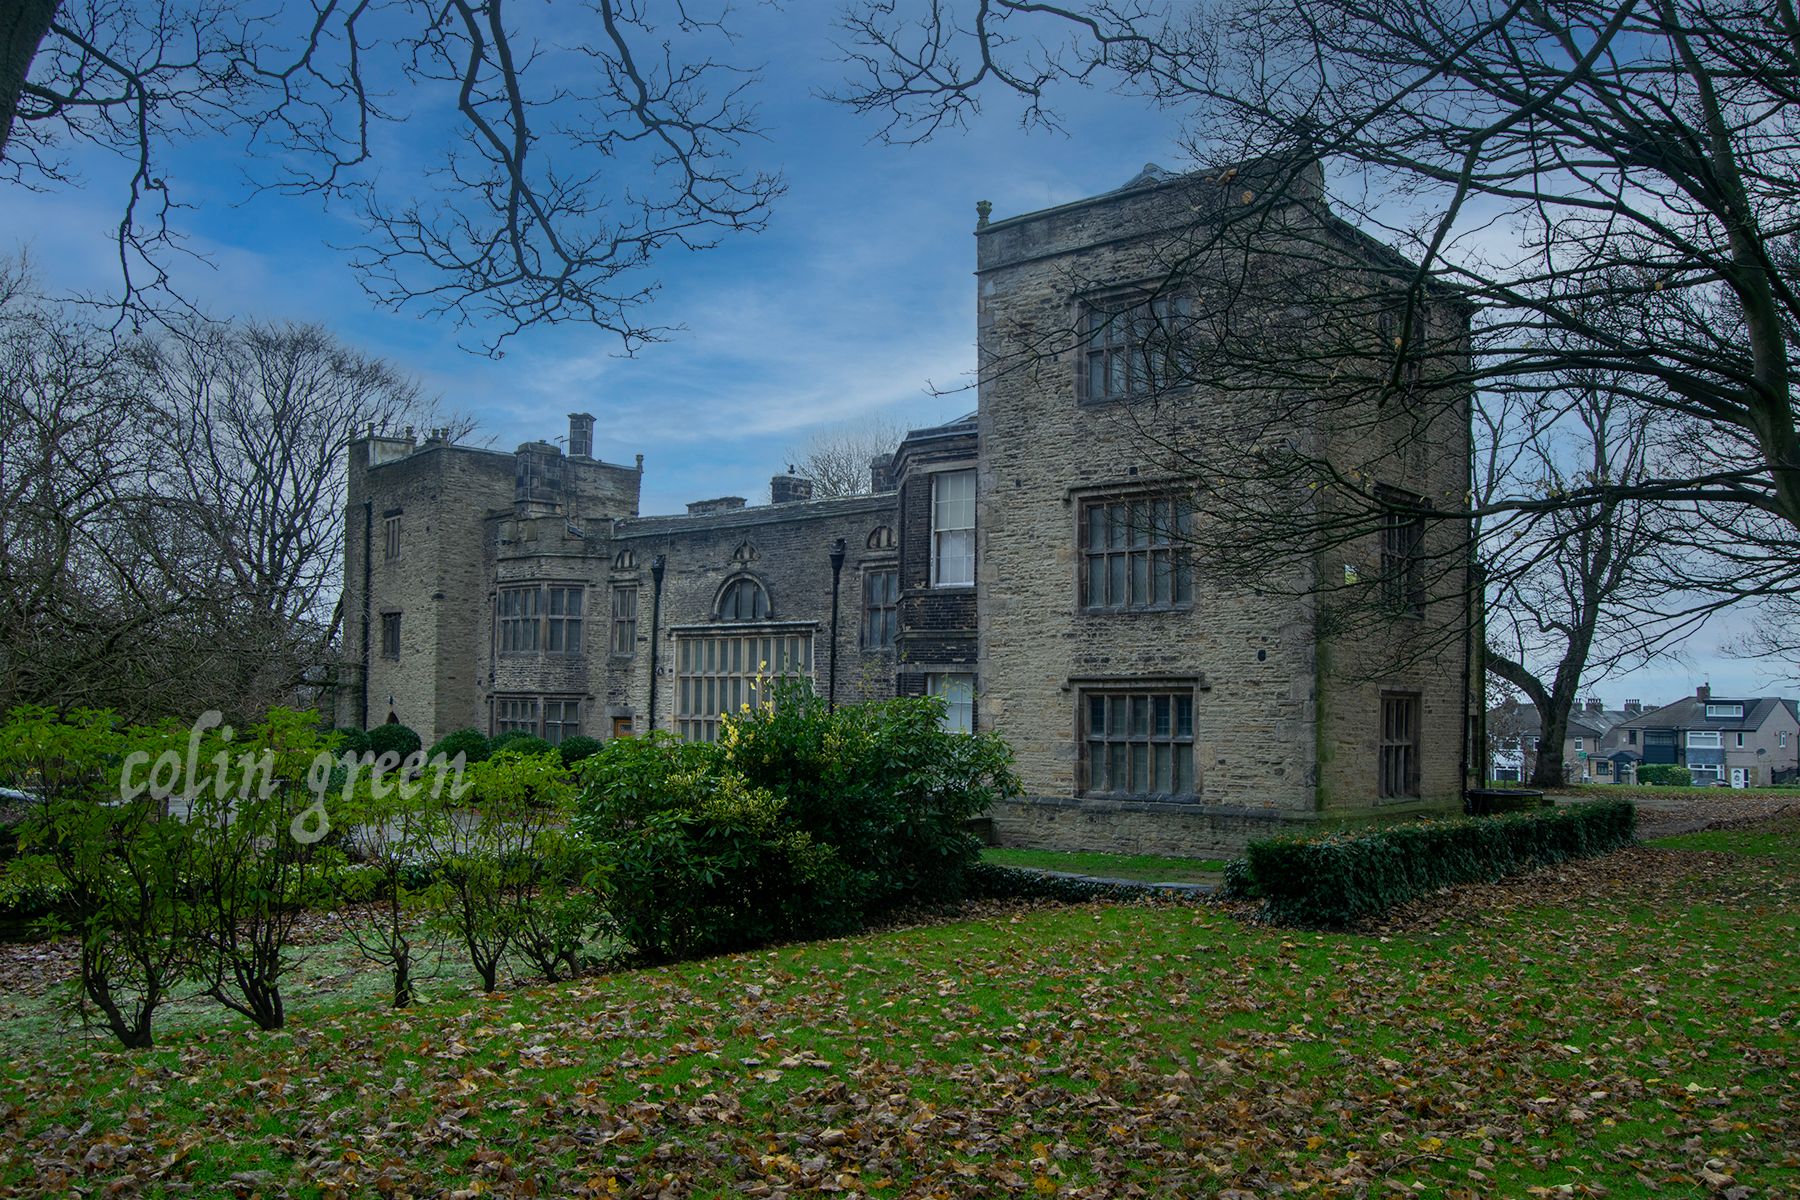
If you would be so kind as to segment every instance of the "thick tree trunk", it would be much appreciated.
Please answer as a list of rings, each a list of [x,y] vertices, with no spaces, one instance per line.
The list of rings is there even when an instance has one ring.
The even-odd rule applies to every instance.
[[[22,93],[34,57],[48,31],[58,7],[58,0],[15,0],[0,11],[0,161],[4,158],[18,111]]]

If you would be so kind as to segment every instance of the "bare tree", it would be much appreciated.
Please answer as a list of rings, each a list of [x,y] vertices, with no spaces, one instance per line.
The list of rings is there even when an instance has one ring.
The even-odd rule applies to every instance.
[[[1530,781],[1542,787],[1564,784],[1560,751],[1581,690],[1616,670],[1639,664],[1659,648],[1685,635],[1711,611],[1705,599],[1683,605],[1678,564],[1669,559],[1661,511],[1646,502],[1599,498],[1584,506],[1494,519],[1481,542],[1489,581],[1486,666],[1494,675],[1517,688],[1537,711],[1540,748]],[[1545,425],[1543,409],[1509,415],[1482,411],[1477,502],[1485,495],[1534,490],[1548,495],[1595,479],[1628,483],[1650,473],[1654,439],[1645,412],[1620,404],[1608,388],[1576,381],[1571,403]]]
[[[198,325],[182,335],[118,346],[106,332],[32,296],[15,275],[10,297],[0,304],[0,415],[9,434],[0,444],[0,703],[109,706],[138,717],[221,708],[238,720],[299,699],[310,669],[328,659],[343,541],[344,448],[354,432],[433,420],[433,407],[387,365],[346,348],[315,327]]]
[[[1796,580],[1800,463],[1792,365],[1800,311],[1800,51],[1793,8],[1676,0],[1647,5],[1570,0],[1528,4],[1238,0],[1174,13],[1153,4],[1044,5],[1014,0],[856,4],[843,23],[858,77],[840,98],[885,118],[884,137],[905,142],[972,119],[985,92],[999,88],[1025,100],[1027,120],[1055,123],[1049,97],[1057,82],[1109,83],[1179,109],[1191,119],[1191,151],[1215,192],[1186,244],[1169,248],[1167,290],[1196,292],[1197,352],[1177,374],[1180,383],[1256,398],[1269,420],[1182,452],[1202,481],[1224,479],[1209,535],[1239,528],[1242,542],[1301,556],[1368,538],[1381,507],[1361,478],[1279,431],[1297,416],[1413,421],[1420,444],[1471,395],[1526,408],[1558,403],[1570,372],[1586,372],[1623,411],[1659,413],[1680,442],[1643,474],[1577,478],[1554,490],[1523,489],[1418,514],[1444,523],[1505,514],[1593,514],[1644,501],[1664,509],[1663,535],[1689,547],[1694,581],[1734,597],[1773,594]],[[1347,290],[1328,282],[1361,268],[1368,285]]]
[[[258,189],[349,203],[368,234],[349,259],[368,293],[384,306],[416,308],[480,327],[476,343],[492,354],[518,330],[541,323],[581,321],[612,331],[630,348],[663,335],[637,313],[657,287],[648,267],[663,250],[707,248],[728,232],[759,230],[783,186],[777,175],[737,167],[734,156],[760,133],[745,97],[755,73],[711,57],[708,48],[730,43],[723,12],[685,3],[660,12],[641,0],[596,0],[578,10],[487,0],[316,1],[269,13],[218,0],[175,0],[148,6],[125,0],[26,0],[0,17],[0,168],[27,186],[69,186],[63,148],[84,143],[115,152],[128,168],[117,235],[123,314],[185,307],[170,285],[169,254],[180,247],[170,216],[181,206],[163,164],[182,140],[229,130],[246,138],[251,161],[268,163]],[[402,122],[408,143],[433,142],[428,178],[396,191],[377,186],[374,166],[383,126]]]
[[[813,482],[815,498],[826,498],[867,494],[873,489],[872,460],[893,454],[906,432],[898,424],[880,416],[871,416],[860,421],[847,423],[818,432],[799,447],[787,452],[798,474]]]

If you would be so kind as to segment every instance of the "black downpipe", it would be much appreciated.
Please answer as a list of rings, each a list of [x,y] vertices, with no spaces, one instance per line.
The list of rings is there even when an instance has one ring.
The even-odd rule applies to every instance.
[[[367,729],[369,718],[369,697],[371,662],[371,623],[372,601],[371,597],[372,575],[371,561],[372,543],[372,500],[364,500],[364,518],[362,538],[361,673],[358,718],[358,728]]]
[[[650,644],[650,674],[647,727],[647,731],[653,732],[656,728],[657,712],[657,685],[659,653],[659,631],[660,603],[666,566],[665,556],[659,554],[652,559],[651,570],[653,585],[652,621]]]

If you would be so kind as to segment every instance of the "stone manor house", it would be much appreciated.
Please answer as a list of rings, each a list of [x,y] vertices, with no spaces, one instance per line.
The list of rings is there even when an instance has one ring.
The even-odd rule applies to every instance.
[[[1192,192],[1210,182],[1149,169],[1119,190],[1035,213],[979,223],[976,239],[980,361],[1000,362],[1016,329],[1072,316],[1095,335],[1029,372],[982,369],[975,413],[912,433],[872,466],[871,494],[815,500],[808,479],[775,475],[766,506],[734,496],[695,501],[680,515],[639,514],[643,458],[628,466],[595,457],[595,416],[570,415],[566,446],[530,441],[512,453],[371,432],[351,444],[339,725],[402,721],[430,740],[459,728],[610,738],[661,730],[710,739],[722,713],[748,701],[759,670],[803,675],[841,702],[901,693],[942,696],[951,726],[1000,733],[1012,746],[1027,795],[991,814],[999,841],[1048,847],[1191,854],[1231,850],[1288,822],[1457,805],[1462,787],[1467,680],[1463,601],[1426,605],[1393,619],[1391,663],[1378,649],[1335,650],[1311,600],[1205,578],[1190,568],[1205,538],[1183,536],[1181,489],[1126,425],[1097,415],[1136,402],[1132,315],[1168,232],[1198,219]],[[1344,437],[1342,449],[1424,503],[1461,497],[1468,481],[1467,417],[1432,454],[1402,454]],[[1422,548],[1403,517],[1368,540],[1368,571]],[[1184,419],[1205,420],[1205,399],[1190,398]],[[1316,567],[1330,579],[1352,567],[1337,558]]]

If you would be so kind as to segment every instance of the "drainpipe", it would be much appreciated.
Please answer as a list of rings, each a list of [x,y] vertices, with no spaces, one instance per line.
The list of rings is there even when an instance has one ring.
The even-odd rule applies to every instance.
[[[363,504],[364,516],[362,542],[361,650],[362,658],[358,724],[360,728],[367,729],[369,720],[369,695],[371,660],[371,598],[372,500],[365,500]]]
[[[647,732],[655,731],[657,716],[657,684],[659,649],[659,626],[660,606],[666,563],[665,556],[660,554],[654,557],[651,564],[653,587],[652,620],[650,644],[650,673]]]
[[[840,583],[842,569],[846,554],[846,540],[838,537],[833,544],[830,553],[830,560],[833,572],[828,675],[828,711],[835,711],[835,692],[837,673]]]

